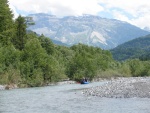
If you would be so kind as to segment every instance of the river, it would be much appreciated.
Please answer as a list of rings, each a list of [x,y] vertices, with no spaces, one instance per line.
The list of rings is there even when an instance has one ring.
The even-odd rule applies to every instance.
[[[89,96],[84,96],[82,93],[82,89],[100,85],[104,83],[102,82],[95,82],[88,84],[84,85],[78,84],[71,84],[59,85],[42,87],[32,88],[15,89],[11,90],[4,90],[0,91],[0,113],[150,113],[150,98],[125,98],[127,99],[121,98],[123,99],[115,98],[104,98]]]

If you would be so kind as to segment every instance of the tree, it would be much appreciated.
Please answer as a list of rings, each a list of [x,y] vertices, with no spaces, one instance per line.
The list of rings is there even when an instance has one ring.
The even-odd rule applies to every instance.
[[[48,38],[47,38],[42,34],[39,38],[40,43],[41,41],[41,46],[46,50],[47,54],[52,55],[54,52],[54,45],[52,41]]]
[[[8,2],[7,0],[1,0],[0,3],[0,39],[2,44],[5,45],[9,45],[11,37],[13,36],[14,30],[14,25],[13,16],[12,12],[9,7]]]
[[[17,47],[15,48],[18,48],[20,50],[24,49],[24,47],[26,39],[26,27],[27,29],[25,18],[20,15],[19,16],[16,20],[15,22],[16,24],[16,36],[13,41],[15,46]]]
[[[32,17],[26,16],[28,17],[25,17],[26,24],[28,27],[32,25],[36,25],[35,24]]]

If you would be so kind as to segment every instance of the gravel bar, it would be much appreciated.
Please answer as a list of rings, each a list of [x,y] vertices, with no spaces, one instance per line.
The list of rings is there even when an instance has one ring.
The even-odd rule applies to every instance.
[[[87,89],[83,90],[83,94],[87,95],[88,96],[94,96],[110,98],[131,98],[135,97],[142,98],[150,98],[150,77],[133,77],[129,78],[122,78],[112,79],[106,83],[104,83],[104,84],[100,86],[94,87]]]

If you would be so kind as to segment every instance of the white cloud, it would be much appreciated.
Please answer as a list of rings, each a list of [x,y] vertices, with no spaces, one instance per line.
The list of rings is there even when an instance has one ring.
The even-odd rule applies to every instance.
[[[142,28],[149,27],[150,29],[150,15],[145,15],[138,18],[134,19],[131,20],[131,22],[132,24],[138,26]]]
[[[124,21],[131,23],[129,19],[126,15],[122,14],[122,12],[121,11],[113,10],[112,12],[115,19],[121,20]]]
[[[65,16],[71,15],[78,16],[85,14],[99,15],[98,14],[99,12],[103,12],[104,15],[106,12],[113,16],[113,18],[124,21],[126,21],[137,26],[142,27],[140,28],[146,27],[150,27],[149,21],[150,19],[150,4],[149,0],[9,0],[11,8],[14,10],[15,15],[19,15],[17,13],[21,12],[20,13],[24,12],[28,14],[33,13],[49,13],[60,17]]]
[[[150,27],[150,4],[149,0],[99,0],[100,3],[104,4],[105,9],[108,9],[110,13],[112,13],[114,18],[119,20],[126,21],[132,24],[142,28],[146,27]]]
[[[107,8],[114,8],[114,7],[122,9],[127,12],[133,15],[134,16],[139,16],[140,12],[141,13],[146,11],[144,10],[148,8],[149,10],[150,8],[149,9],[150,5],[149,0],[99,0],[99,2],[105,4]]]
[[[18,14],[15,7],[14,6],[10,4],[9,6],[11,9],[14,15],[14,18],[17,18],[18,16]]]
[[[41,12],[46,13],[50,13],[54,15],[61,16],[74,15],[78,16],[84,14],[90,14],[95,15],[99,12],[103,10],[103,8],[99,5],[97,0],[9,0],[10,4],[11,4],[16,7],[16,9],[32,13],[39,13]]]

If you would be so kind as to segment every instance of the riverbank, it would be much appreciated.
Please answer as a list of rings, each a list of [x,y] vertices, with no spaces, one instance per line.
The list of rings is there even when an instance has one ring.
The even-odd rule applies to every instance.
[[[84,94],[88,96],[107,97],[105,98],[131,98],[135,97],[144,98],[150,98],[150,77],[131,77],[129,78],[122,78],[112,79],[104,84],[104,85],[91,88],[84,90],[83,93]]]
[[[76,82],[77,81],[73,81],[67,80],[68,81],[64,81],[53,83],[51,83],[44,86],[47,86],[59,85],[70,84],[75,84]],[[7,90],[11,89],[15,89],[19,88],[16,84],[13,84],[9,85],[0,85],[0,90],[4,90],[7,89]]]
[[[4,90],[5,88],[5,86],[4,85],[0,85],[0,90]]]
[[[17,89],[19,87],[15,84],[10,84],[12,85],[0,85],[0,90],[3,90],[8,89],[6,90],[11,89]]]

